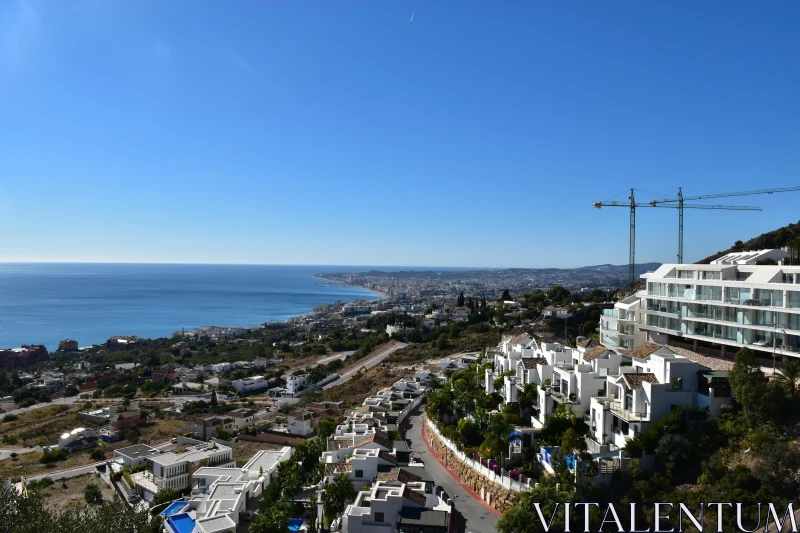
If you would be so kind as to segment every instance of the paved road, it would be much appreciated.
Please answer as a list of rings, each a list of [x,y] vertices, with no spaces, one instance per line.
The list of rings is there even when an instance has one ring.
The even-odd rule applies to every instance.
[[[441,486],[452,499],[455,509],[455,517],[462,516],[462,521],[458,531],[465,531],[479,533],[495,533],[498,518],[488,510],[486,506],[467,492],[429,452],[422,438],[421,433],[423,418],[419,409],[415,414],[409,417],[409,426],[404,437],[410,440],[411,444],[410,448],[414,457],[425,464],[425,468],[437,485]]]
[[[0,449],[0,461],[11,457],[10,453],[14,453],[21,454],[30,453],[36,451],[32,448],[10,448],[6,449]]]
[[[349,380],[358,373],[358,371],[365,367],[369,369],[377,365],[394,352],[409,345],[401,342],[395,342],[394,345],[384,349],[375,355],[373,355],[364,361],[360,362],[352,369],[340,375],[339,379],[323,386],[323,390],[342,384]]]
[[[355,351],[347,351],[343,352],[340,352],[319,360],[312,366],[315,367],[321,364],[326,364],[335,360],[343,360],[347,357],[355,353]]]
[[[3,415],[8,414],[19,414],[24,412],[41,408],[53,405],[65,404],[69,405],[74,403],[79,400],[79,396],[71,396],[73,397],[59,398],[55,399],[50,402],[42,403],[38,403],[28,407],[20,408],[15,410],[2,413]],[[93,391],[82,392],[81,394],[91,394]]]

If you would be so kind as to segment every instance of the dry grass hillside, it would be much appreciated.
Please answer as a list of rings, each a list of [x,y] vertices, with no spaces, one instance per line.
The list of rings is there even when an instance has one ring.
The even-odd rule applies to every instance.
[[[746,241],[740,246],[733,246],[723,251],[718,252],[697,262],[696,264],[708,264],[712,261],[729,253],[739,251],[778,248],[791,245],[791,241],[800,237],[800,222],[788,225],[778,229],[768,232]]]

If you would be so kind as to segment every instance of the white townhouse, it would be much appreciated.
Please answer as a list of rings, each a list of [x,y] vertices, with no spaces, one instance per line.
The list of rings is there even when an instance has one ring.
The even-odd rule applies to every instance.
[[[784,250],[766,250],[730,253],[707,264],[664,264],[654,272],[643,274],[646,284],[640,311],[639,328],[646,332],[649,340],[715,355],[730,356],[742,347],[748,347],[762,357],[769,357],[774,353],[779,356],[800,357],[800,266],[781,265],[787,254]],[[757,264],[766,260],[778,263],[774,265]]]
[[[354,503],[346,508],[342,521],[342,532],[347,533],[391,533],[397,531],[423,531],[427,533],[446,533],[450,530],[452,518],[452,505],[436,494],[425,493],[426,484],[422,481],[409,481],[404,483],[398,479],[394,481],[377,480],[369,492],[359,491]]]
[[[618,374],[608,374],[604,388],[591,396],[589,422],[594,441],[590,442],[590,451],[596,452],[622,449],[629,439],[666,415],[677,406],[685,405],[708,409],[711,417],[720,416],[722,406],[731,402],[731,391],[726,371],[713,370],[692,359],[709,359],[685,349],[648,342],[630,352],[631,366],[620,366]]]

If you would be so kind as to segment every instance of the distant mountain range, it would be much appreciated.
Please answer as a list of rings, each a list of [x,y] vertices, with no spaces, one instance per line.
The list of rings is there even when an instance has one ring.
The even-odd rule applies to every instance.
[[[562,285],[567,287],[614,288],[627,285],[628,277],[628,265],[618,265],[605,264],[572,268],[523,268],[456,270],[407,270],[391,271],[373,270],[362,272],[319,273],[319,277],[361,285],[368,285],[367,280],[424,280],[444,282],[454,281],[506,287],[510,289],[528,287],[551,287],[555,285]],[[643,273],[656,270],[662,263],[645,263],[636,265],[635,270],[637,277]]]

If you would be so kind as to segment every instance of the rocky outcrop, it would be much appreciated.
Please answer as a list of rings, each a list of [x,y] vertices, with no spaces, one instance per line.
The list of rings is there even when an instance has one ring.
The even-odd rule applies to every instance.
[[[442,441],[433,431],[426,431],[425,438],[429,440],[433,449],[449,469],[453,470],[460,480],[492,507],[502,512],[511,509],[516,501],[516,492],[509,490],[490,480],[460,460]]]
[[[15,368],[26,368],[34,365],[38,362],[45,361],[49,358],[49,353],[44,345],[23,345],[18,349],[10,349],[0,350],[0,368],[14,369]]]
[[[58,351],[77,351],[79,347],[77,341],[69,339],[60,341],[58,348]]]

